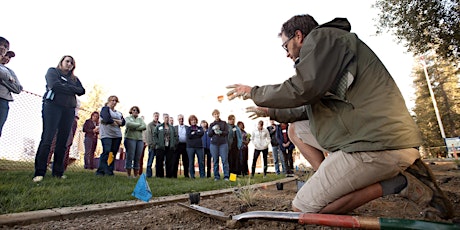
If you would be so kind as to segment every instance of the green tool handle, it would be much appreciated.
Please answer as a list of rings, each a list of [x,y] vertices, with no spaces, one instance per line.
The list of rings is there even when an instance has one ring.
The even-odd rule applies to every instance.
[[[423,229],[423,230],[427,229],[446,230],[460,230],[460,225],[456,224],[440,222],[431,222],[418,220],[398,219],[383,218],[379,218],[380,225],[380,229],[384,230],[387,229]]]
[[[301,224],[311,224],[327,226],[352,228],[367,229],[411,229],[415,230],[417,229],[424,230],[428,229],[451,230],[460,230],[460,225],[456,224],[440,222],[433,222],[418,220],[398,219],[390,218],[368,217],[350,216],[342,215],[326,214],[304,213],[300,213],[298,222]]]

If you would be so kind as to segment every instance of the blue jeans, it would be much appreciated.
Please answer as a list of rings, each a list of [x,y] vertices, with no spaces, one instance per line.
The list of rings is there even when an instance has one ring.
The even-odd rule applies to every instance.
[[[121,143],[122,138],[120,137],[118,138],[103,138],[101,139],[103,151],[99,159],[99,166],[96,172],[96,175],[115,175],[113,174],[115,163],[115,157],[119,150],[119,147]],[[113,162],[109,165],[107,161],[108,161],[110,151],[111,152],[115,155],[114,156]]]
[[[279,163],[279,159],[281,160],[282,172],[284,174],[286,174],[286,169],[285,162],[283,154],[280,149],[279,146],[272,146],[272,150],[274,159],[275,171],[277,175],[280,174]]]
[[[44,102],[42,108],[42,115],[43,129],[40,142],[35,159],[35,171],[34,176],[44,176],[46,173],[48,157],[50,152],[50,148],[54,137],[56,133],[56,143],[54,151],[54,157],[52,169],[52,176],[61,177],[64,172],[64,159],[67,148],[67,142],[75,117],[75,108],[59,106],[48,102]]]
[[[228,152],[228,145],[227,143],[225,144],[217,145],[211,144],[210,146],[210,150],[213,158],[214,178],[216,179],[220,179],[220,175],[218,170],[219,168],[219,156],[221,157],[222,165],[223,165],[224,179],[228,179],[229,177],[229,173]]]
[[[7,119],[8,114],[9,110],[9,101],[8,101],[4,99],[0,98],[0,136],[1,138],[2,130],[2,129]]]
[[[186,147],[189,161],[189,166],[190,178],[195,178],[195,168],[194,164],[195,154],[197,155],[199,168],[199,172],[200,178],[205,178],[204,159],[204,155],[203,148],[199,147],[201,148],[187,148]]]
[[[140,157],[142,153],[144,145],[144,144],[143,140],[136,140],[128,138],[125,138],[124,145],[125,143],[126,153],[126,158],[125,167],[126,169],[130,169],[139,170],[140,166]]]
[[[149,148],[148,153],[148,158],[146,170],[146,176],[148,177],[152,177],[152,167],[155,156],[155,152],[153,148]]]

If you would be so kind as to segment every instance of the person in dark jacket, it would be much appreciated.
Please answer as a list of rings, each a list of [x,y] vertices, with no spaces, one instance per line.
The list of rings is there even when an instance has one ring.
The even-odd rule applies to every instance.
[[[294,61],[295,75],[281,83],[253,87],[240,84],[230,85],[227,95],[230,100],[239,97],[252,100],[258,106],[247,108],[253,118],[268,116],[275,121],[290,123],[289,137],[316,172],[298,192],[292,203],[293,210],[312,213],[346,213],[379,197],[391,194],[398,194],[418,204],[426,215],[436,215],[446,220],[454,216],[451,203],[437,184],[432,172],[421,159],[418,148],[423,143],[419,129],[408,111],[401,93],[394,80],[382,62],[370,48],[351,31],[351,26],[346,18],[336,18],[320,26],[313,17],[307,14],[294,16],[284,23],[279,34],[286,56]],[[328,157],[324,157],[324,152],[328,152]]]
[[[286,123],[280,123],[277,127],[276,134],[275,138],[277,139],[277,143],[279,143],[279,149],[283,156],[282,157],[284,158],[283,163],[284,163],[283,168],[283,172],[285,166],[287,173],[286,175],[292,176],[294,168],[293,163],[293,158],[292,154],[295,147],[294,145],[289,138],[288,131],[288,127],[290,126]]]
[[[274,123],[276,122],[274,120],[270,120],[270,124],[267,128],[269,132],[271,140],[272,152],[274,160],[275,170],[275,172],[278,176],[280,173],[280,161],[281,163],[282,169],[281,173],[286,174],[286,166],[284,154],[282,153],[278,142],[276,133],[278,128],[278,125]]]
[[[190,115],[188,119],[189,124],[186,128],[186,148],[188,156],[189,168],[189,172],[190,178],[195,178],[195,154],[197,157],[199,169],[199,174],[200,178],[205,178],[204,159],[203,147],[202,138],[204,134],[203,127],[197,125],[199,119],[194,115]]]
[[[211,139],[210,150],[213,158],[214,170],[214,181],[220,180],[220,174],[218,170],[219,166],[219,155],[222,161],[224,176],[224,180],[227,181],[229,180],[229,174],[228,151],[228,123],[220,119],[220,111],[216,109],[211,113],[215,120],[211,124],[208,132],[208,136],[212,138]]]
[[[177,178],[177,174],[175,170],[176,167],[175,162],[174,152],[177,145],[178,140],[176,137],[176,130],[173,126],[169,124],[169,114],[165,113],[163,115],[164,122],[156,126],[153,135],[153,140],[155,148],[156,158],[156,172],[155,176],[159,178],[163,178],[165,174],[165,167],[166,169],[166,178]],[[164,162],[166,165],[164,168]]]
[[[208,134],[209,128],[208,122],[206,120],[202,120],[201,122],[201,126],[203,129],[205,133],[202,138],[202,142],[204,155],[204,164],[206,167],[206,177],[211,177],[211,173],[212,169],[211,170],[212,156],[210,150],[210,138]]]
[[[228,153],[229,171],[229,172],[234,174],[239,175],[241,174],[240,161],[240,149],[241,149],[243,145],[242,140],[242,136],[241,131],[237,125],[236,124],[235,117],[232,113],[228,118],[227,122],[229,127],[228,142],[229,149]]]
[[[240,164],[241,174],[242,176],[246,176],[249,174],[248,161],[248,156],[249,150],[248,146],[250,142],[251,138],[251,135],[245,131],[245,126],[243,122],[242,121],[238,121],[237,124],[241,132],[242,136],[242,147],[240,150]]]
[[[94,169],[94,154],[97,146],[99,131],[99,112],[95,111],[93,113],[92,111],[90,118],[86,120],[83,126],[83,131],[85,134],[84,144],[85,148],[84,159],[84,168],[87,169]]]
[[[43,130],[40,142],[35,159],[35,171],[33,181],[38,182],[42,181],[46,173],[48,156],[53,138],[57,131],[57,136],[52,171],[52,176],[60,178],[64,178],[64,160],[67,141],[75,116],[75,110],[77,103],[76,95],[80,96],[86,93],[80,81],[74,74],[75,64],[73,57],[67,55],[62,57],[56,68],[49,68],[46,74],[46,92],[43,98],[42,114],[43,122]]]
[[[153,121],[151,122],[147,125],[146,134],[146,140],[148,147],[148,158],[147,162],[146,175],[148,178],[152,177],[153,172],[152,171],[152,166],[156,155],[155,152],[155,148],[153,140],[153,133],[155,129],[156,126],[160,124],[159,119],[160,113],[158,112],[154,112],[153,115]]]

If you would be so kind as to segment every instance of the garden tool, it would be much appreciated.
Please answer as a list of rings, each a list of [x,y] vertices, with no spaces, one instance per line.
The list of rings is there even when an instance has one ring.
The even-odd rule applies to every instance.
[[[440,222],[433,222],[418,220],[399,219],[393,218],[367,217],[353,216],[345,215],[325,214],[292,212],[270,211],[255,211],[247,212],[232,216],[233,215],[226,215],[223,212],[202,207],[198,205],[189,205],[178,203],[181,206],[187,208],[205,216],[224,221],[246,221],[252,219],[262,219],[280,221],[294,221],[303,224],[320,225],[325,226],[351,228],[364,229],[423,229],[458,230],[460,229],[460,225],[456,224]]]

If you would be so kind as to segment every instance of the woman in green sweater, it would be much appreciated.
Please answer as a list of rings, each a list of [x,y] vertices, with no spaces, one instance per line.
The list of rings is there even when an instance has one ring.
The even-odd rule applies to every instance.
[[[138,106],[133,106],[129,112],[130,116],[125,119],[126,120],[125,139],[124,143],[126,150],[126,162],[125,166],[128,177],[131,177],[132,169],[134,169],[134,177],[135,179],[138,175],[140,163],[140,157],[144,148],[144,145],[142,133],[146,129],[146,125],[143,119],[139,115],[140,111]]]

